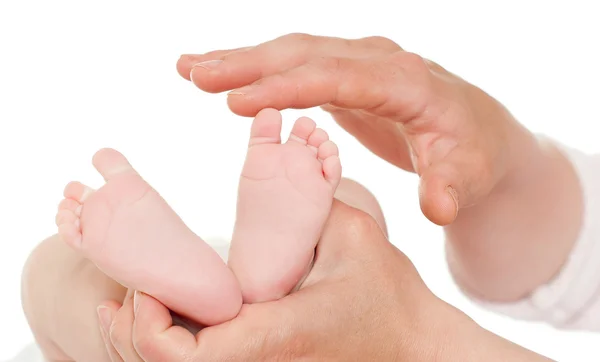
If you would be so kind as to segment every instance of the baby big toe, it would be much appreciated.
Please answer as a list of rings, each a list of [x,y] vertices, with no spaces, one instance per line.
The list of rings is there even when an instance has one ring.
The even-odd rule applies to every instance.
[[[107,148],[98,151],[93,157],[92,162],[94,166],[103,177],[107,181],[113,177],[121,174],[130,173],[136,173],[135,171],[127,159],[119,152],[113,149]]]
[[[268,143],[277,144],[281,142],[281,138],[282,120],[281,115],[277,110],[271,109],[264,109],[255,118],[252,124],[249,145],[264,144]]]

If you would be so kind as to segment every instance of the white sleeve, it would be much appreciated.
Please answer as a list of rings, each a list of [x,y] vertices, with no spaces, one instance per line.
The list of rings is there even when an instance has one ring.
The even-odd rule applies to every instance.
[[[540,287],[531,294],[529,298],[512,304],[494,304],[479,302],[484,307],[515,318],[545,322],[559,328],[587,330],[600,332],[600,155],[590,155],[559,145],[560,148],[572,163],[580,180],[584,199],[584,214],[582,228],[578,239],[565,265],[562,270],[553,281]]]

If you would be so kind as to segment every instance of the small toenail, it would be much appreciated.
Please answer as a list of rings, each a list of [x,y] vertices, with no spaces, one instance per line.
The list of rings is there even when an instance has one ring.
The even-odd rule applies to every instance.
[[[75,226],[79,231],[80,225],[80,221],[78,218],[75,222]]]
[[[82,215],[81,214],[82,209],[82,205],[79,205],[75,210],[75,214],[78,216]]]

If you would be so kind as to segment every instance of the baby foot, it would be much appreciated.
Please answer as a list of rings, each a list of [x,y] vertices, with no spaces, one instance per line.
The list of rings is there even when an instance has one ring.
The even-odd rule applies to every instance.
[[[64,241],[93,262],[105,273],[125,286],[152,295],[172,310],[195,321],[208,325],[219,324],[236,316],[240,309],[242,300],[239,286],[234,276],[215,251],[190,230],[159,194],[139,176],[122,154],[110,149],[104,149],[94,155],[93,164],[106,181],[105,185],[96,191],[80,183],[73,182],[66,186],[64,193],[65,198],[60,204],[56,220],[60,234]]]
[[[251,303],[278,299],[288,294],[307,272],[323,227],[329,215],[334,193],[341,177],[341,166],[336,145],[329,140],[326,132],[315,127],[315,122],[308,118],[301,118],[296,121],[288,141],[282,145],[280,135],[282,124],[280,112],[267,108],[259,113],[253,123],[247,156],[240,180],[237,210],[237,216],[229,258],[229,264],[239,281],[244,301]]]

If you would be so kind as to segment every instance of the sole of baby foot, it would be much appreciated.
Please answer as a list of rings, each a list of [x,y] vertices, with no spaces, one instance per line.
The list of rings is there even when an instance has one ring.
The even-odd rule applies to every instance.
[[[329,138],[325,131],[316,127],[315,122],[305,116],[295,122],[287,142],[281,143],[282,120],[278,110],[267,109],[260,112],[253,122],[248,151],[239,186],[237,216],[229,258],[229,264],[239,280],[245,302],[251,303],[275,300],[289,293],[306,274],[323,227],[329,214],[335,190],[341,179],[341,166],[337,147]]]
[[[107,183],[96,191],[78,182],[69,183],[64,192],[65,199],[60,203],[56,219],[60,235],[66,243],[96,264],[102,271],[128,288],[142,291],[153,296],[175,312],[206,325],[218,324],[235,317],[240,310],[242,301],[240,288],[235,277],[215,251],[192,232],[159,194],[136,172],[123,155],[112,149],[103,149],[94,155],[93,164]]]

